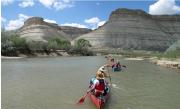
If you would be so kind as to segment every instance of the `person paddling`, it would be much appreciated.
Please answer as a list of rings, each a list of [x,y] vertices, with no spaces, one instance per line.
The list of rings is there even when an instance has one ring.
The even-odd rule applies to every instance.
[[[108,64],[105,66],[110,67],[111,67],[114,72],[114,69],[118,71],[123,69],[122,68],[122,67],[126,68],[126,66],[125,65],[121,65],[119,61],[115,62],[114,58],[111,58],[109,62],[108,60]]]
[[[104,65],[100,67],[96,73],[97,75],[99,72],[103,73],[104,77],[108,77],[108,74],[106,72],[105,67],[107,67],[107,65]]]
[[[107,82],[105,81],[105,77],[103,73],[101,72],[97,72],[96,75],[96,79],[94,80],[92,86],[91,84],[91,89],[89,90],[94,91],[94,95],[97,97],[101,96],[101,95],[105,96],[103,95],[107,94],[107,88],[106,90]]]
[[[115,68],[119,68],[120,70],[122,66],[121,65],[119,61],[117,61],[117,62],[114,67]]]
[[[108,77],[107,72],[106,74],[105,66],[107,65],[104,65],[102,66],[97,70],[96,75],[100,73],[101,73],[105,76],[103,77]],[[89,86],[90,88],[92,84],[94,84],[95,79],[96,81],[96,76],[92,78],[91,78],[90,82],[90,86]]]
[[[110,58],[108,61],[107,65],[106,66],[106,67],[110,67],[113,68],[116,64],[115,60],[113,59],[115,58]]]
[[[107,95],[110,91],[109,89],[110,89],[108,84],[109,83],[105,81],[105,77],[103,73],[99,71],[98,73],[97,71],[95,78],[90,79],[94,81],[89,82],[92,84],[89,86],[89,90],[87,90],[86,94],[82,97],[80,99],[77,103],[78,104],[82,104],[87,96],[87,95],[91,94],[90,93],[98,98],[99,98],[103,97],[102,98]]]

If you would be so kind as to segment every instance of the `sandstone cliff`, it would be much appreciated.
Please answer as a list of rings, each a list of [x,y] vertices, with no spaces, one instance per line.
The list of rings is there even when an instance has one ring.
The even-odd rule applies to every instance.
[[[73,40],[72,39],[89,32],[91,31],[90,29],[80,28],[64,26],[58,26],[57,24],[49,23],[45,22],[42,17],[33,17],[31,18],[30,18],[25,21],[23,26],[19,29],[18,30],[18,34],[22,37],[26,38],[27,40],[42,41],[46,41],[51,38],[54,37],[60,37],[64,39],[71,40]]]
[[[61,30],[69,36],[69,38],[73,39],[77,38],[77,37],[90,32],[93,30],[85,28],[81,28],[66,26],[60,26]]]
[[[83,38],[89,40],[93,47],[98,48],[102,48],[106,47],[111,48],[134,49],[139,50],[163,51],[164,51],[171,45],[179,38],[180,38],[180,15],[171,15],[173,16],[164,15],[158,16],[150,15],[145,12],[141,10],[120,9],[116,9],[118,10],[113,11],[110,16],[108,21],[102,26],[95,30],[87,34],[81,36],[76,39]]]

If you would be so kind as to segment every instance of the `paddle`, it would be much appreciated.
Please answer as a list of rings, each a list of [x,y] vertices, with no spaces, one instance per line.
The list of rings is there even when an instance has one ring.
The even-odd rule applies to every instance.
[[[110,79],[110,83],[112,86],[111,77],[109,71],[109,70],[108,66],[107,66],[109,78]]]
[[[123,64],[122,67],[126,68],[125,64],[124,66]]]
[[[88,95],[91,90],[88,90],[86,94],[82,97],[81,98],[78,102],[77,104],[83,104],[87,95]]]

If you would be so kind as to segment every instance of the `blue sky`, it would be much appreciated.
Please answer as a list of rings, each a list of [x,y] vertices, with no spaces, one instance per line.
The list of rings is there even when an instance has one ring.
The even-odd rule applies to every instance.
[[[95,29],[96,28],[101,25],[105,23],[104,22],[108,20],[110,13],[114,10],[118,8],[140,9],[141,9],[147,12],[148,13],[157,15],[164,14],[179,14],[180,12],[180,1],[170,0],[143,0],[139,1],[133,0],[108,1],[81,1],[59,0],[23,0],[19,1],[13,0],[2,0],[1,3],[2,4],[1,11],[1,22],[5,28],[5,29],[10,30],[16,29],[23,25],[23,23],[26,19],[30,17],[35,16],[43,17],[47,22],[51,22],[56,23],[60,25],[65,25],[78,27]]]

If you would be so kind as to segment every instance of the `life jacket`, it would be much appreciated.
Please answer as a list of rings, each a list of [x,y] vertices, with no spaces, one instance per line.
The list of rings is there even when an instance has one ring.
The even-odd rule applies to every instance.
[[[96,79],[96,77],[93,77],[92,79],[91,77],[90,84],[94,84],[94,82]]]
[[[112,68],[116,67],[116,64],[114,64],[113,63]]]
[[[98,82],[95,86],[95,90],[102,92],[104,91],[105,87],[105,83],[104,79],[99,79],[99,84]]]
[[[121,65],[117,63],[116,66],[116,68],[121,68]]]

